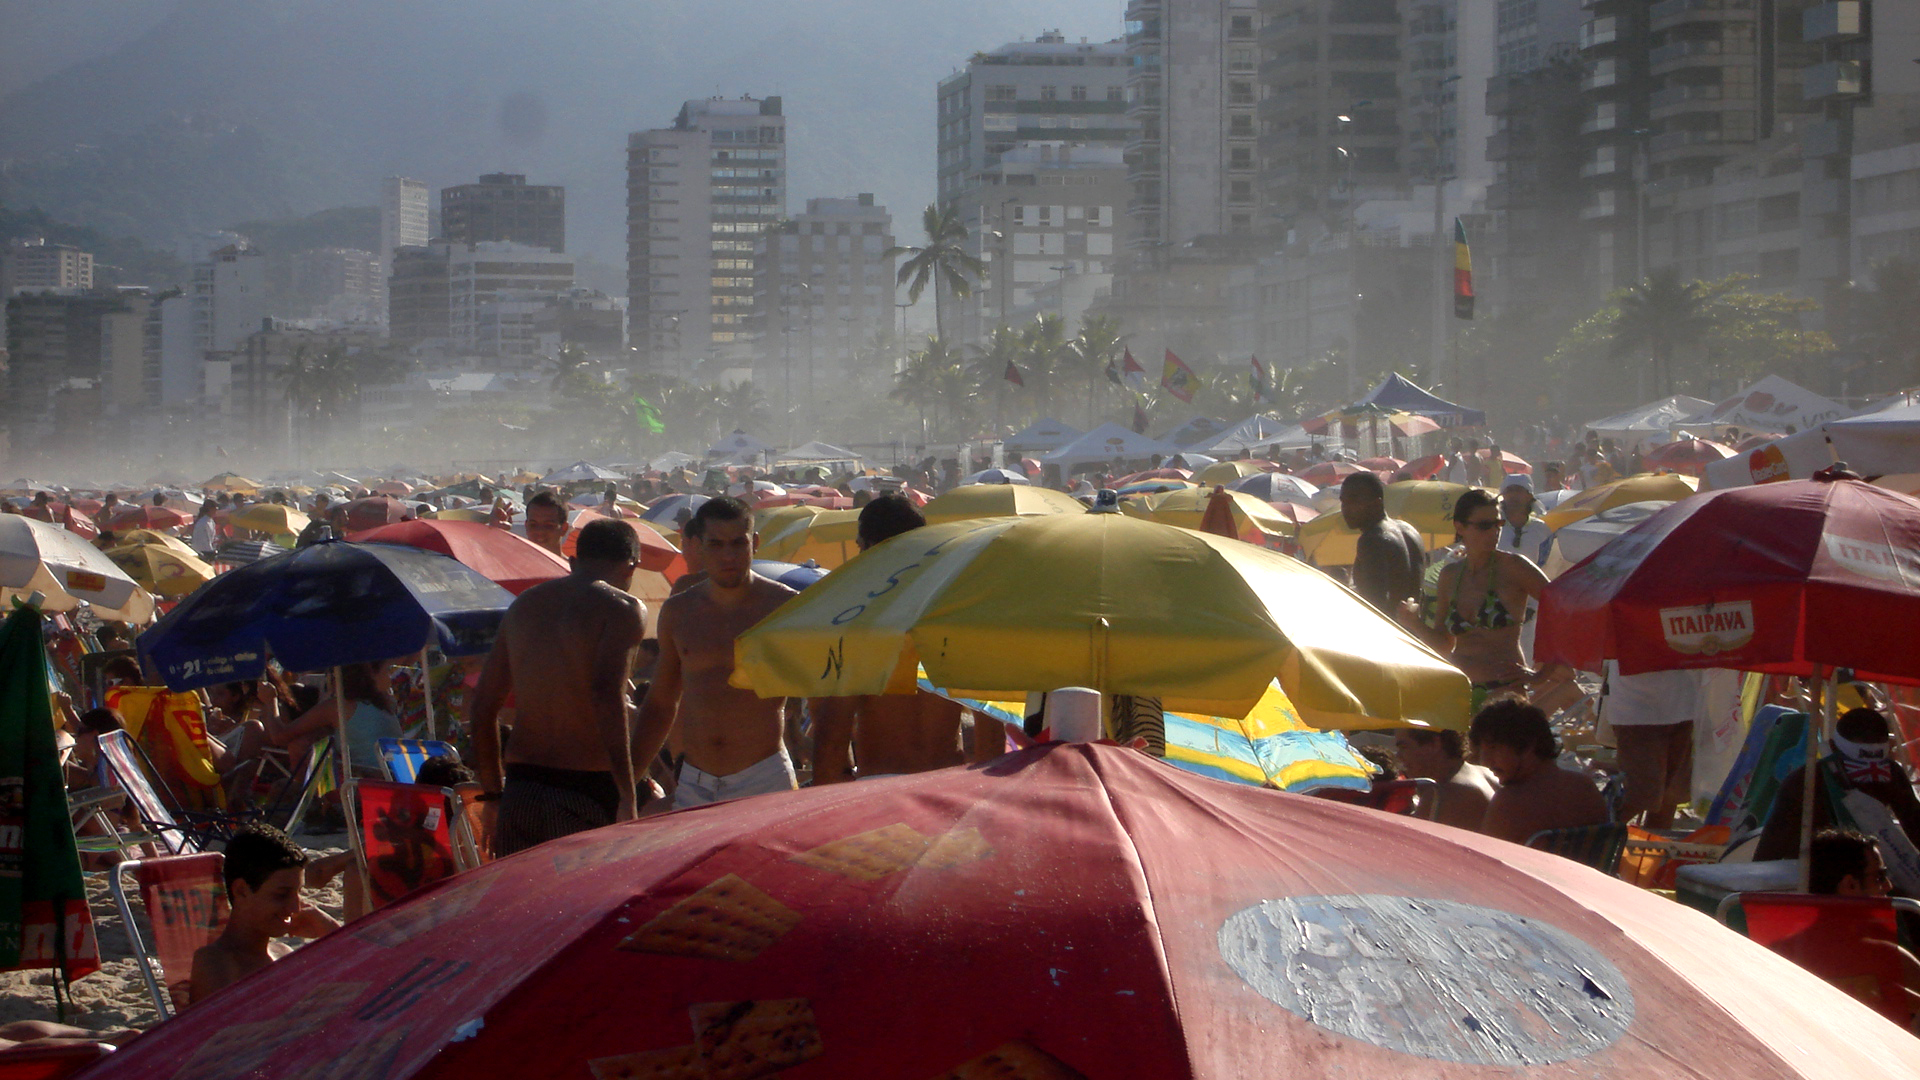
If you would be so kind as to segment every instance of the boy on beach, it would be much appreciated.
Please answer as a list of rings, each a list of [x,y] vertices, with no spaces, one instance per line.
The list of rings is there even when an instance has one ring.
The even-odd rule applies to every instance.
[[[300,895],[309,856],[284,833],[270,826],[254,825],[240,829],[226,845],[223,872],[231,910],[225,929],[214,942],[195,951],[192,967],[190,1001],[196,1005],[232,983],[264,967],[290,951],[274,939],[286,936],[318,938],[340,925],[333,917],[306,904]]]

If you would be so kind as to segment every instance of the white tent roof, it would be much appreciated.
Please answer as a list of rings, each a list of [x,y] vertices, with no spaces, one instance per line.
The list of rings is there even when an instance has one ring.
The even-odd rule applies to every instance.
[[[1050,451],[1060,448],[1083,434],[1081,430],[1052,417],[1046,417],[1004,441],[1008,449],[1022,451]]]
[[[1713,407],[1713,402],[1687,395],[1674,395],[1612,416],[1588,422],[1585,427],[1604,436],[1627,436],[1656,433],[1663,435],[1669,433],[1673,425],[1690,419]]]
[[[1804,479],[1838,461],[1845,461],[1850,469],[1866,477],[1920,473],[1920,405],[1904,404],[1910,399],[1903,395],[1877,404],[1863,414],[1818,425],[1708,466],[1704,474],[1705,486],[1718,489],[1782,479]]]
[[[1289,427],[1285,422],[1269,414],[1255,414],[1217,434],[1189,444],[1184,449],[1217,456],[1230,455],[1246,451],[1260,440],[1283,433]]]
[[[544,485],[560,485],[596,481],[618,481],[624,479],[622,474],[593,464],[583,460],[561,469],[552,472],[541,478],[540,483]]]
[[[841,462],[857,462],[862,460],[861,456],[850,450],[816,440],[808,442],[779,454],[775,460],[776,465]]]
[[[1045,462],[1068,466],[1121,459],[1147,458],[1155,454],[1170,456],[1179,452],[1179,448],[1169,443],[1139,434],[1112,422],[1106,422],[1039,459]]]
[[[1220,420],[1200,414],[1196,414],[1185,422],[1167,432],[1163,439],[1180,447],[1198,451],[1205,449],[1198,444],[1223,434],[1230,426]]]
[[[1314,447],[1331,448],[1340,448],[1346,445],[1341,437],[1308,432],[1302,425],[1294,424],[1275,434],[1251,442],[1246,449],[1255,452],[1268,449],[1301,449]]]
[[[1753,432],[1785,434],[1789,425],[1798,431],[1805,431],[1827,422],[1852,415],[1852,410],[1775,375],[1768,375],[1739,393],[1687,419],[1679,426],[1690,431],[1732,428]]]
[[[738,429],[707,449],[707,457],[724,457],[745,454],[763,453],[774,449],[771,445]]]

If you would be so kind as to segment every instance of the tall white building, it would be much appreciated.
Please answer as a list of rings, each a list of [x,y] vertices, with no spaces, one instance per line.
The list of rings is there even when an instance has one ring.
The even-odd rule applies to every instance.
[[[214,250],[193,268],[193,321],[194,349],[204,361],[202,389],[207,401],[224,401],[230,383],[232,359],[249,335],[259,330],[268,314],[265,256],[255,249],[234,243]]]
[[[849,197],[808,199],[806,210],[779,224],[759,239],[755,257],[758,354],[756,381],[759,386],[817,388],[830,384],[819,381],[875,375],[853,369],[853,358],[877,337],[889,333],[894,313],[895,259],[883,254],[895,245],[890,212],[866,192]],[[813,377],[807,382],[793,376],[796,369]]]
[[[534,318],[553,298],[570,290],[574,283],[574,257],[536,246],[500,241],[446,245],[449,321],[453,346],[476,355],[499,358],[513,364],[532,367],[539,353]]]
[[[401,246],[425,246],[430,238],[430,195],[428,186],[424,181],[396,176],[387,178],[382,182],[380,247],[377,253],[384,265],[390,266],[393,252]]]
[[[754,251],[758,237],[786,214],[786,140],[780,97],[687,100],[671,127],[632,133],[628,141],[628,245],[629,339],[646,369],[680,375],[709,375],[750,365],[755,310]]]

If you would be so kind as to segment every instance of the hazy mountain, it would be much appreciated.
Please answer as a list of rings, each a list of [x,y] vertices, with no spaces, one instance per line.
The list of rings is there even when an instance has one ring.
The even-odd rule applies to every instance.
[[[667,124],[687,97],[780,94],[790,120],[791,200],[871,190],[892,209],[905,236],[934,192],[934,85],[973,52],[1051,28],[1101,41],[1120,32],[1118,0],[980,0],[969,4],[916,0],[682,0],[407,0],[182,0],[156,20],[151,3],[126,3],[127,19],[115,19],[116,3],[69,4],[71,23],[40,16],[14,24],[42,44],[36,55],[86,57],[0,101],[0,199],[111,232],[171,243],[197,230],[374,202],[380,177],[404,173],[438,187],[501,169],[568,186],[570,248],[612,262],[623,260],[625,137],[630,131]],[[147,27],[127,41],[128,24]]]

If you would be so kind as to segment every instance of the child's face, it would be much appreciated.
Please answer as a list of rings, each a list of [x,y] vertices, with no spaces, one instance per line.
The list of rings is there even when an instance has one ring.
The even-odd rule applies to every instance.
[[[291,920],[299,909],[303,871],[299,867],[275,871],[258,890],[253,890],[244,880],[236,879],[232,890],[233,918],[276,936],[283,936],[289,932]]]

